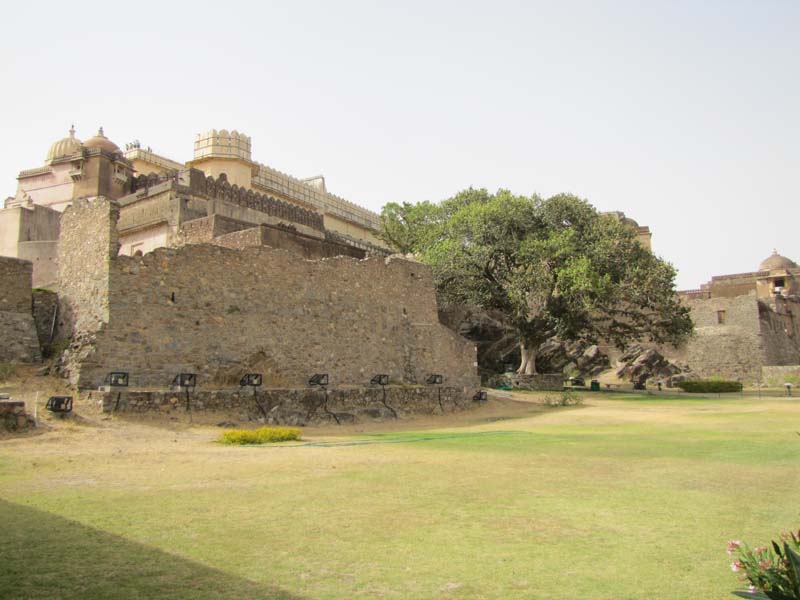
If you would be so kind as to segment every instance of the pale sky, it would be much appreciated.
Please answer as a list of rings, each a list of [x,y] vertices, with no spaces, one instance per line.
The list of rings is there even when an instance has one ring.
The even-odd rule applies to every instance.
[[[0,132],[0,198],[15,194],[17,171],[42,165],[49,146],[75,124],[79,139],[91,137],[100,125],[119,146],[136,139],[160,154],[182,161],[191,159],[195,134],[213,128],[236,129],[253,137],[253,159],[301,178],[323,173],[330,191],[378,212],[387,201],[441,200],[468,186],[544,195],[569,192],[585,197],[600,210],[620,210],[653,230],[653,251],[679,268],[678,288],[694,288],[714,275],[754,270],[773,248],[800,262],[800,193],[800,2],[796,0],[639,2],[265,2],[119,3],[62,1],[15,3],[5,7],[0,29]]]

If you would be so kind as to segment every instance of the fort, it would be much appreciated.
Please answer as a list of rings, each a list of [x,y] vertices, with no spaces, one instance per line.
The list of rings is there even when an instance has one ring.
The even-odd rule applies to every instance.
[[[692,371],[703,377],[719,376],[749,383],[780,384],[788,378],[800,376],[800,269],[795,262],[775,252],[761,262],[756,271],[714,277],[698,289],[678,292],[683,302],[690,308],[695,327],[694,336],[678,350],[665,349],[665,354],[690,366]]]
[[[439,322],[432,274],[425,265],[394,255],[377,236],[378,215],[326,192],[323,180],[301,181],[250,161],[250,139],[240,134],[214,131],[197,139],[194,160],[184,166],[133,145],[123,152],[100,132],[87,142],[78,142],[74,131],[51,147],[45,168],[20,172],[18,192],[0,213],[4,250],[15,257],[2,259],[0,277],[8,283],[0,334],[19,340],[7,360],[38,361],[37,335],[62,350],[58,368],[74,387],[87,391],[106,410],[161,411],[175,409],[177,395],[169,389],[176,373],[196,374],[193,407],[231,411],[272,422],[300,424],[319,419],[381,418],[409,412],[436,412],[467,407],[479,385],[475,346]],[[239,388],[240,377],[249,372],[262,373],[261,404]],[[129,388],[114,393],[98,391],[111,371],[129,373]],[[58,303],[33,302],[32,284],[57,290]],[[329,374],[329,391],[309,389],[309,377],[316,373]],[[389,376],[386,389],[369,384],[376,373]],[[37,334],[37,323],[55,325],[51,333]],[[426,385],[430,374],[442,375],[442,385]],[[28,248],[37,243],[37,256]]]
[[[44,165],[19,173],[17,191],[0,213],[0,334],[6,341],[0,361],[36,362],[56,348],[60,372],[80,389],[89,390],[104,409],[168,411],[176,402],[169,384],[177,373],[197,374],[196,405],[253,412],[253,400],[237,388],[240,376],[248,371],[262,373],[272,421],[299,423],[326,415],[307,383],[311,374],[328,373],[331,379],[330,405],[341,414],[380,414],[388,397],[396,406],[424,412],[465,406],[478,386],[476,346],[439,321],[432,275],[425,265],[393,254],[379,236],[379,215],[328,192],[323,176],[299,179],[252,160],[252,139],[236,131],[214,130],[196,136],[193,159],[184,163],[159,155],[135,141],[121,150],[102,131],[82,143],[71,128],[68,136],[51,144]],[[684,364],[699,377],[719,376],[754,383],[800,375],[799,269],[794,262],[775,253],[752,272],[716,277],[696,290],[678,292],[695,322],[695,335],[679,348],[659,348],[668,359]],[[129,372],[131,388],[113,396],[97,390],[111,371]],[[613,216],[633,228],[641,244],[650,249],[651,230],[616,211]],[[386,397],[368,381],[378,372],[391,377]],[[445,376],[441,388],[424,384],[431,373]]]

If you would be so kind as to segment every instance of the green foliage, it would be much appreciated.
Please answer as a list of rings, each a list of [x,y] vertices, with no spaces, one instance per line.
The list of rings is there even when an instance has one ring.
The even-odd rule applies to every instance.
[[[693,331],[688,309],[681,306],[674,292],[675,269],[638,244],[634,230],[614,217],[600,214],[586,201],[568,194],[547,198],[516,196],[504,189],[493,195],[484,190],[468,189],[437,205],[388,204],[382,214],[384,238],[402,251],[415,251],[433,269],[441,303],[466,304],[503,316],[503,325],[530,349],[556,335],[566,340],[594,342],[604,338],[622,347],[630,340],[644,338],[657,342],[679,342]]]
[[[544,397],[543,402],[545,405],[553,407],[562,406],[581,405],[584,399],[575,391],[570,389],[564,389],[559,396],[551,396],[549,395]]]
[[[262,427],[254,430],[237,429],[224,431],[218,440],[222,444],[248,445],[271,443],[297,440],[301,439],[300,429],[291,427]]]
[[[10,379],[16,375],[16,365],[9,363],[0,363],[0,382],[6,381]]]
[[[686,392],[695,393],[724,393],[741,392],[743,388],[742,382],[717,379],[710,379],[708,380],[688,380],[682,381],[677,384],[679,388]]]
[[[728,542],[728,554],[737,554],[737,559],[730,565],[733,571],[741,574],[740,580],[749,582],[749,591],[733,593],[740,597],[768,600],[800,600],[800,531],[781,534],[783,546],[774,541],[768,546],[763,546],[752,549],[738,541]]]

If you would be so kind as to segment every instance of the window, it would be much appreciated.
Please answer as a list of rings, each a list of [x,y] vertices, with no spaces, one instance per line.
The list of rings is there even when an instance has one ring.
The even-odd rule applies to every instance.
[[[783,278],[778,278],[774,280],[774,287],[777,288],[781,288],[785,287],[785,282]]]
[[[724,310],[718,310],[717,313],[717,320],[718,324],[725,324],[726,320],[726,311]]]

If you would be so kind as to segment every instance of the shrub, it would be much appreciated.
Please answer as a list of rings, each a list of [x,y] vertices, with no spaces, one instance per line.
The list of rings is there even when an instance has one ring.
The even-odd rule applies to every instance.
[[[727,550],[729,555],[737,554],[737,558],[731,565],[731,570],[740,574],[740,580],[749,582],[749,590],[745,592],[734,592],[736,596],[758,600],[800,600],[800,530],[796,534],[792,532],[782,534],[783,547],[773,540],[771,547],[763,546],[752,549],[738,541],[729,542]]]
[[[679,388],[686,392],[697,393],[720,393],[741,392],[743,388],[743,384],[737,381],[719,380],[688,380],[682,381],[677,384]]]
[[[270,443],[297,440],[301,440],[300,429],[289,427],[262,427],[254,430],[238,429],[230,430],[223,432],[218,441],[224,444],[229,444],[246,445]]]
[[[555,407],[560,406],[581,405],[583,398],[577,393],[570,389],[566,389],[558,396],[551,396],[549,395],[545,396],[543,401],[545,405]]]

